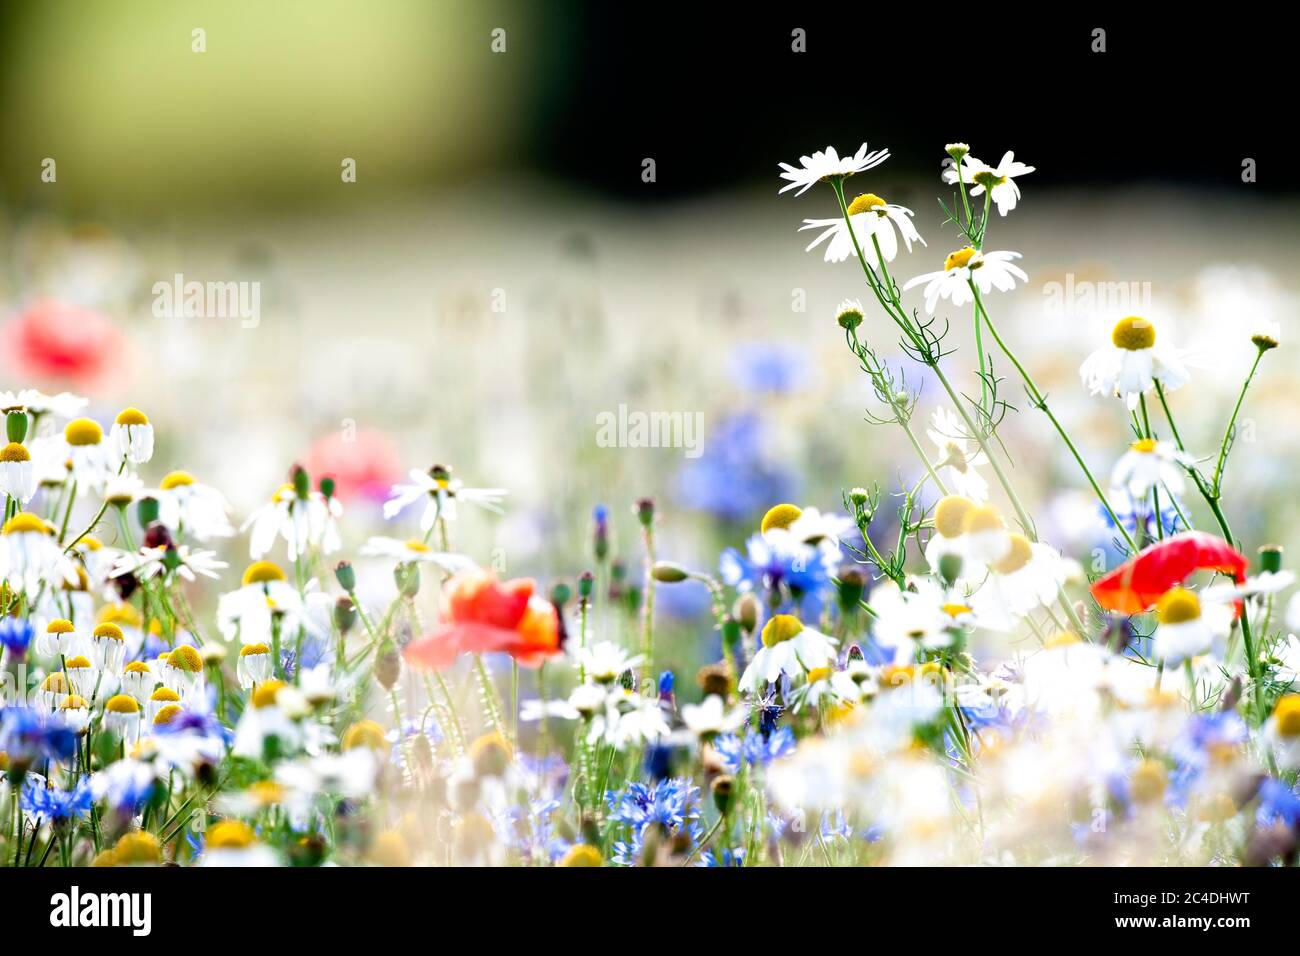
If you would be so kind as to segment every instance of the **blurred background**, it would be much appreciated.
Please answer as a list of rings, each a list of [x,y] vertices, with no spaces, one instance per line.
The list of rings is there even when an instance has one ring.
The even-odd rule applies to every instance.
[[[1087,397],[1076,370],[1119,318],[1113,305],[1059,292],[1121,282],[1182,346],[1200,349],[1205,366],[1172,401],[1186,439],[1197,454],[1211,455],[1253,353],[1247,337],[1260,319],[1281,323],[1283,347],[1265,360],[1226,490],[1233,526],[1252,545],[1293,533],[1297,507],[1288,480],[1300,463],[1295,327],[1300,203],[1273,107],[1238,87],[1230,110],[1205,93],[1271,56],[1270,41],[1217,22],[1212,42],[1190,26],[1117,24],[1090,12],[1051,23],[856,12],[833,21],[802,13],[707,15],[697,10],[566,3],[125,0],[114,3],[5,3],[0,21],[0,296],[5,342],[1,387],[79,391],[104,422],[126,402],[146,409],[161,435],[150,479],[181,466],[226,491],[241,518],[269,497],[295,461],[339,478],[349,510],[347,552],[380,528],[379,502],[408,469],[446,463],[469,485],[509,487],[508,517],[462,519],[457,544],[485,563],[492,552],[507,573],[571,578],[588,566],[592,507],[610,506],[617,552],[639,561],[633,500],[650,495],[660,504],[660,556],[715,570],[720,547],[742,545],[766,507],[782,499],[835,509],[843,489],[879,480],[887,492],[919,473],[898,430],[865,422],[876,403],[833,321],[840,299],[866,296],[856,263],[826,264],[797,231],[802,219],[836,215],[829,189],[778,196],[777,164],[824,147],[889,146],[894,158],[849,185],[911,208],[926,245],[894,263],[901,278],[937,269],[957,242],[938,205],[943,144],[962,139],[990,163],[1009,150],[1038,170],[1022,179],[1022,206],[990,227],[988,248],[1019,250],[1031,281],[989,305],[1099,473],[1106,474],[1129,440],[1121,404]],[[1004,396],[1023,408],[1003,425],[1015,480],[1053,542],[1079,554],[1106,536],[1080,480],[1014,382]],[[702,450],[599,447],[597,417],[620,409],[702,414]],[[156,315],[154,286],[183,281],[257,283],[258,319]],[[683,585],[660,600],[686,623],[705,619],[705,589]],[[953,319],[951,369],[971,389],[969,315]],[[899,351],[883,320],[869,311],[865,336],[890,360]],[[914,374],[920,427],[938,405],[930,382]],[[1106,52],[1092,53],[1094,27],[1106,28]],[[1244,161],[1256,163],[1258,181],[1242,182]]]

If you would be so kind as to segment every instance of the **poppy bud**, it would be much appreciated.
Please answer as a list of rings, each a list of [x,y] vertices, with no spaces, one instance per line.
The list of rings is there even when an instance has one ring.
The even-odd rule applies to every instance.
[[[336,566],[334,570],[335,576],[338,583],[345,591],[350,592],[354,591],[356,586],[356,577],[355,572],[351,564],[345,561],[340,561]]]
[[[645,528],[650,528],[654,522],[655,505],[653,499],[647,498],[642,498],[637,501],[634,510],[641,525]]]
[[[939,574],[945,583],[950,586],[957,581],[960,575],[962,566],[962,558],[958,555],[949,553],[941,556],[938,563]]]
[[[584,602],[589,600],[592,594],[594,587],[594,575],[589,571],[584,571],[578,579],[578,590],[579,596]]]
[[[733,606],[732,614],[747,634],[752,634],[756,630],[761,610],[761,604],[752,592],[747,592],[738,598]]]
[[[377,654],[374,667],[375,678],[385,690],[391,690],[399,678],[401,669],[401,656],[393,645],[388,645]]]
[[[332,477],[326,476],[320,480],[319,489],[323,497],[327,499],[333,498],[337,489],[336,480]]]
[[[655,563],[652,568],[652,575],[655,580],[664,583],[679,583],[688,579],[689,573],[685,568],[678,564],[671,562],[661,561]]]
[[[735,778],[728,774],[722,774],[713,780],[710,788],[715,806],[725,816],[731,808],[735,794]]]
[[[1281,570],[1283,549],[1280,545],[1266,545],[1259,548],[1260,567],[1263,572],[1276,573]]]
[[[160,506],[157,499],[150,497],[142,497],[137,503],[137,519],[142,527],[147,527],[154,522],[158,520],[160,510]]]
[[[292,468],[290,473],[291,481],[296,497],[304,500],[308,498],[310,491],[310,477],[307,471],[300,465],[295,464]]]
[[[335,603],[333,611],[333,619],[336,626],[343,634],[349,633],[356,622],[357,618],[356,608],[351,599],[345,596],[340,596]]]

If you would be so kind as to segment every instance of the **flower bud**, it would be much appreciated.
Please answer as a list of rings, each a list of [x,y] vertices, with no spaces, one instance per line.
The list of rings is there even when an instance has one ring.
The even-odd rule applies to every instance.
[[[26,437],[29,425],[29,419],[25,410],[17,409],[12,409],[6,412],[6,430],[8,441],[12,443],[22,443]]]
[[[649,498],[642,498],[637,501],[634,509],[637,516],[638,520],[643,527],[648,529],[653,525],[655,509],[655,505],[653,499]]]
[[[1265,572],[1276,573],[1281,569],[1282,564],[1283,548],[1279,545],[1266,545],[1259,548],[1260,569]]]
[[[732,617],[728,615],[723,621],[721,627],[721,633],[723,646],[734,653],[740,642],[741,636],[741,624]]]
[[[375,677],[378,682],[386,691],[392,689],[396,684],[401,672],[401,656],[393,645],[389,644],[377,653],[374,668]]]
[[[733,802],[735,794],[735,778],[728,774],[721,774],[713,780],[710,787],[714,803],[717,808],[724,816],[728,814]]]
[[[500,733],[494,732],[480,737],[473,741],[469,748],[469,756],[475,772],[478,777],[501,777],[508,768],[513,758],[512,748]]]
[[[756,630],[762,609],[761,604],[756,596],[751,592],[746,592],[737,599],[733,606],[732,615],[737,621],[746,633],[752,634]]]
[[[701,688],[705,697],[716,695],[725,700],[731,695],[733,685],[731,676],[724,664],[712,664],[701,668],[696,674],[696,682]]]
[[[142,527],[147,527],[154,522],[158,520],[160,510],[160,506],[157,499],[150,497],[142,497],[137,503],[137,520]]]
[[[590,600],[594,587],[594,575],[589,571],[584,571],[580,576],[578,580],[578,590],[579,596],[584,602]]]
[[[856,612],[865,590],[866,584],[866,577],[861,570],[855,567],[847,567],[840,572],[839,577],[838,592],[840,608],[845,612]]]
[[[356,577],[355,572],[351,564],[345,561],[340,561],[335,567],[334,571],[337,582],[344,591],[351,592],[355,590],[356,584]]]
[[[300,499],[304,500],[308,498],[310,490],[310,477],[308,473],[301,465],[295,464],[292,468],[290,473],[291,481],[296,496]]]
[[[945,146],[945,152],[957,163],[971,151],[969,145],[965,143],[950,143]]]
[[[334,497],[337,489],[337,485],[336,481],[333,477],[327,476],[321,479],[319,483],[319,489],[323,497],[329,499]]]
[[[335,603],[333,611],[333,619],[336,626],[342,634],[348,634],[356,623],[358,617],[356,607],[348,596],[340,596]]]
[[[961,556],[949,553],[941,556],[938,563],[938,571],[946,585],[951,586],[956,582],[960,575],[963,562]]]
[[[552,587],[550,598],[552,604],[553,604],[560,610],[572,597],[572,590],[569,585],[563,582],[559,582]]]
[[[689,578],[689,572],[682,566],[673,562],[659,561],[654,564],[651,572],[654,579],[662,583],[679,583]]]
[[[394,571],[394,579],[398,589],[403,597],[413,598],[419,593],[420,585],[420,575],[418,565],[412,562],[397,565]]]

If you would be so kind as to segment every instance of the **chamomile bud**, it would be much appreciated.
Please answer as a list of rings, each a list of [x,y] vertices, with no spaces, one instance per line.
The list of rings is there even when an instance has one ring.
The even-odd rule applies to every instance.
[[[27,411],[23,408],[10,408],[5,411],[7,440],[11,443],[21,443],[25,441],[28,432],[30,421]]]
[[[864,319],[863,308],[860,301],[847,299],[840,303],[836,313],[836,322],[843,330],[851,332],[861,325]]]
[[[970,151],[970,147],[967,143],[950,143],[945,146],[945,152],[952,158],[954,162],[960,162]]]
[[[735,795],[736,783],[734,777],[728,774],[723,774],[716,777],[711,783],[710,788],[714,803],[721,814],[727,815],[730,811]]]

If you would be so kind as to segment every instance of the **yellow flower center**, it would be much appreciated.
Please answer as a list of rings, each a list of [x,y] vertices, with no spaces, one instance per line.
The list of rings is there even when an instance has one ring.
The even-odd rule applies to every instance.
[[[1005,522],[997,509],[990,505],[974,507],[966,514],[963,523],[963,529],[966,534],[995,531],[1005,530]]]
[[[259,709],[275,705],[278,692],[286,686],[282,681],[272,679],[263,682],[256,687],[251,696],[251,705]]]
[[[103,546],[101,541],[95,537],[87,535],[79,542],[78,547],[83,548],[87,551],[94,552],[101,550]]]
[[[192,673],[196,673],[202,670],[203,665],[202,658],[197,649],[190,645],[179,645],[169,653],[167,664],[174,668]]]
[[[566,851],[559,864],[563,867],[599,867],[602,863],[600,851],[595,847],[588,844],[575,844]]]
[[[973,175],[973,180],[977,185],[981,185],[987,188],[1003,184],[1007,181],[1007,178],[998,174],[991,170],[983,170]]]
[[[1300,694],[1287,694],[1280,697],[1275,707],[1274,715],[1276,731],[1279,735],[1290,738],[1300,736]]]
[[[957,538],[962,534],[967,515],[977,507],[973,501],[960,495],[947,495],[938,502],[934,515],[935,530],[944,538]]]
[[[765,647],[771,647],[794,638],[803,631],[804,627],[797,617],[790,615],[779,614],[772,617],[764,626],[761,633],[762,642]]]
[[[47,633],[71,633],[75,630],[72,622],[65,619],[53,619],[47,626]]]
[[[269,654],[269,649],[266,644],[258,643],[246,645],[241,648],[239,655],[241,658],[249,656]]]
[[[0,462],[25,462],[30,461],[30,454],[26,448],[21,444],[16,442],[10,442],[0,450]]]
[[[760,525],[760,531],[764,533],[772,529],[786,529],[801,516],[802,510],[793,504],[783,503],[772,507],[764,516]]]
[[[126,426],[143,426],[149,424],[149,420],[145,414],[137,408],[133,407],[127,407],[118,414],[115,420],[115,424]]]
[[[1168,783],[1168,774],[1163,764],[1154,760],[1145,760],[1135,769],[1130,784],[1131,794],[1135,802],[1151,802],[1159,799],[1164,793]]]
[[[153,722],[154,726],[163,726],[169,724],[175,720],[177,716],[181,714],[182,708],[177,704],[172,703],[166,705],[160,709],[155,716]]]
[[[147,674],[151,672],[147,663],[140,661],[134,661],[125,665],[124,672],[129,673],[142,673]]]
[[[50,529],[46,522],[36,515],[29,512],[19,512],[4,523],[3,527],[0,532],[5,535],[19,533],[29,533],[50,534]]]
[[[138,703],[133,697],[123,694],[118,694],[108,699],[104,706],[106,711],[113,713],[130,715],[138,713],[140,708]]]
[[[65,670],[80,669],[87,669],[91,667],[90,661],[84,656],[79,655],[66,659],[64,667]]]
[[[425,543],[417,539],[411,539],[405,542],[405,547],[409,550],[418,553],[429,553],[432,549]]]
[[[117,624],[106,622],[97,625],[94,629],[92,637],[109,639],[124,642],[125,638],[122,630]]]
[[[263,806],[270,806],[277,805],[283,802],[285,795],[284,787],[273,781],[266,780],[255,782],[248,787],[248,794]]]
[[[160,490],[171,490],[178,487],[193,485],[196,480],[192,474],[186,471],[180,470],[169,472],[160,483]]]
[[[222,820],[211,828],[207,833],[206,846],[211,849],[245,849],[253,845],[256,841],[254,832],[249,826],[240,821],[234,820]]]
[[[93,419],[85,418],[78,418],[69,422],[65,428],[64,436],[68,444],[74,446],[87,446],[99,444],[103,437],[102,427]]]
[[[1193,592],[1181,587],[1175,587],[1166,592],[1157,602],[1156,611],[1158,622],[1165,625],[1177,624],[1199,619],[1201,615],[1201,605],[1199,597]]]
[[[912,666],[906,665],[891,664],[883,668],[880,675],[880,685],[886,688],[899,686],[910,683],[915,675],[915,670]]]
[[[171,703],[179,702],[180,698],[177,692],[165,687],[158,687],[152,694],[150,700],[154,702]]]
[[[832,674],[832,669],[827,666],[814,668],[807,673],[807,679],[809,684],[815,683],[819,681],[829,680]]]
[[[1061,630],[1044,641],[1043,646],[1046,649],[1082,643],[1080,637],[1072,631],[1066,630]]]
[[[962,604],[949,603],[942,605],[942,609],[949,617],[956,618],[966,614],[970,614],[972,610],[969,606]]]
[[[1033,557],[1032,547],[1027,538],[1020,534],[1010,534],[1011,547],[1007,554],[994,566],[994,570],[1000,574],[1007,575],[1019,570],[1026,566]]]
[[[256,561],[248,566],[243,576],[242,582],[245,586],[253,584],[287,580],[284,572],[276,563],[269,561]]]
[[[376,722],[372,720],[361,720],[349,726],[342,739],[341,746],[343,750],[349,750],[361,747],[372,750],[386,750],[388,745],[384,729]]]
[[[1120,320],[1115,326],[1112,333],[1112,342],[1117,348],[1133,351],[1153,348],[1156,338],[1155,328],[1148,320],[1135,316],[1130,316]]]
[[[41,685],[42,691],[55,694],[67,694],[69,689],[63,671],[50,673],[44,680]]]
[[[944,265],[944,270],[949,271],[958,268],[966,267],[977,254],[977,250],[972,247],[965,247],[965,248],[952,252],[945,258]]]
[[[1151,438],[1145,438],[1131,443],[1131,449],[1136,452],[1147,454],[1154,453],[1158,445],[1158,440]]]
[[[123,602],[103,606],[97,616],[97,623],[111,622],[119,625],[139,628],[143,623],[140,613],[133,605]]]
[[[119,864],[137,864],[160,863],[162,859],[161,845],[158,838],[154,834],[144,831],[132,831],[125,834],[119,839],[112,852],[115,860]]]
[[[884,199],[875,194],[868,193],[860,195],[852,201],[848,208],[850,216],[877,210],[878,215],[884,215],[883,207],[887,204]]]
[[[75,694],[71,694],[60,705],[61,709],[68,710],[81,710],[88,709],[88,703],[85,698]]]

